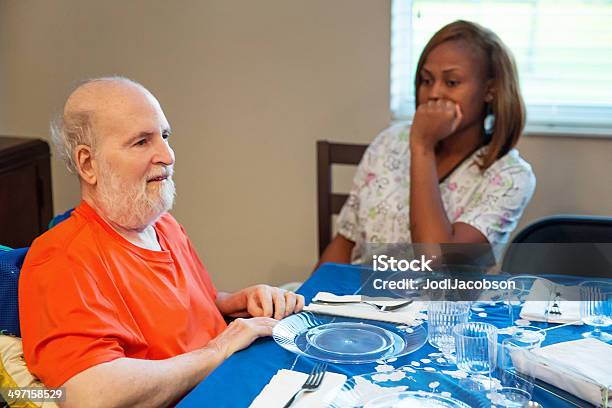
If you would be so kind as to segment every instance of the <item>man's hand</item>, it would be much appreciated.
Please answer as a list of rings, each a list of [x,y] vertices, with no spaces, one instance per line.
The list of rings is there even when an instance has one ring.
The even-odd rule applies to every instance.
[[[188,392],[232,354],[247,347],[259,337],[270,336],[277,321],[266,317],[258,317],[249,319],[236,319],[221,333],[203,348],[163,360],[152,360],[128,358],[120,358],[90,367],[77,374],[64,383],[67,399],[62,405],[69,408],[94,407],[149,407],[174,406]]]
[[[304,306],[304,296],[293,293],[279,288],[261,284],[246,288],[241,291],[246,298],[246,310],[250,316],[257,317],[273,317],[278,320],[291,314],[300,312]]]
[[[226,316],[235,317],[272,317],[278,320],[291,314],[300,312],[304,306],[304,297],[282,289],[261,284],[246,288],[234,293],[219,292],[215,302],[221,313]]]
[[[259,337],[271,336],[273,327],[276,325],[277,321],[268,317],[255,317],[247,319],[238,318],[231,322],[226,329],[215,338],[209,342],[209,346],[216,348],[222,355],[225,360],[234,353],[247,347]]]
[[[419,105],[415,114],[411,128],[410,140],[412,146],[418,146],[426,149],[433,150],[438,142],[451,135],[457,128],[463,116],[459,105],[449,100],[440,99],[436,101],[431,101]]]

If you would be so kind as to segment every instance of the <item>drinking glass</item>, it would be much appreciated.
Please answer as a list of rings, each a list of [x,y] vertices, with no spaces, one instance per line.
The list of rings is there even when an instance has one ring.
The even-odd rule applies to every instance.
[[[527,407],[533,393],[535,365],[532,351],[539,348],[545,337],[545,331],[539,328],[530,326],[519,326],[514,331],[512,337],[504,339],[499,350],[497,376],[500,381],[501,388],[496,389],[492,397],[492,402],[497,406],[512,408]]]
[[[551,304],[555,294],[555,285],[552,281],[539,277],[531,275],[519,275],[508,278],[508,282],[511,288],[506,293],[506,300],[508,304],[510,323],[512,325],[519,324],[522,319],[520,314],[527,301],[542,304],[537,308],[543,311],[542,319],[547,323]],[[533,290],[534,287],[539,289]]]
[[[428,306],[428,342],[434,347],[438,349],[442,352],[445,359],[435,360],[435,364],[443,366],[454,364],[454,359],[455,343],[452,331],[453,327],[458,324],[468,322],[470,314],[470,302],[440,301],[431,301]]]
[[[592,337],[607,342],[612,341],[612,335],[608,333],[602,332],[602,328],[612,325],[612,282],[604,281],[585,281],[580,284],[580,310],[581,320],[586,324],[594,327],[594,330],[583,334],[584,337]]]
[[[456,357],[456,363],[458,368],[473,375],[489,375],[489,386],[488,388],[481,382],[470,379],[462,382],[464,386],[472,390],[477,391],[485,390],[491,387],[491,373],[495,368],[497,352],[497,328],[491,324],[480,322],[469,322],[456,325],[453,329],[453,333],[455,341]]]

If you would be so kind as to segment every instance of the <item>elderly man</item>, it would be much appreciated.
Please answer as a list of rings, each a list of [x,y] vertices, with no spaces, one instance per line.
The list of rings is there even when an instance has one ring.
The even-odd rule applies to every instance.
[[[172,207],[175,191],[172,179],[174,154],[169,144],[171,130],[158,101],[141,85],[125,78],[101,78],[85,82],[67,98],[62,116],[53,132],[64,152],[69,166],[79,176],[82,200],[70,218],[35,240],[24,263],[19,289],[21,322],[25,357],[29,369],[49,387],[65,386],[68,406],[164,406],[174,404],[226,358],[249,345],[258,337],[270,335],[276,320],[302,309],[302,296],[264,285],[249,287],[233,294],[217,292],[184,230],[167,211]],[[238,319],[226,326],[223,315],[253,318]]]

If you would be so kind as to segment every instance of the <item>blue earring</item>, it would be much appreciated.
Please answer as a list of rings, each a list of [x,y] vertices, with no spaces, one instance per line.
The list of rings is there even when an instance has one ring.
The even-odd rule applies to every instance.
[[[487,111],[486,109],[487,115],[485,116],[484,123],[484,128],[485,134],[490,137],[493,133],[494,128],[495,124],[495,116],[492,109],[491,104],[487,104]]]

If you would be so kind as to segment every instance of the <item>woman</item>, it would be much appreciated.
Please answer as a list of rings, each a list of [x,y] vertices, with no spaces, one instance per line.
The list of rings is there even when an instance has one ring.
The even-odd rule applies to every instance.
[[[364,245],[371,243],[505,243],[516,226],[535,189],[535,177],[529,164],[522,159],[515,148],[525,124],[525,110],[520,92],[516,67],[510,52],[496,34],[474,23],[463,21],[456,21],[444,27],[431,38],[421,55],[417,67],[415,83],[417,109],[411,126],[398,125],[383,131],[368,148],[357,170],[350,195],[339,216],[338,233],[321,256],[320,262],[358,263],[363,261]]]

